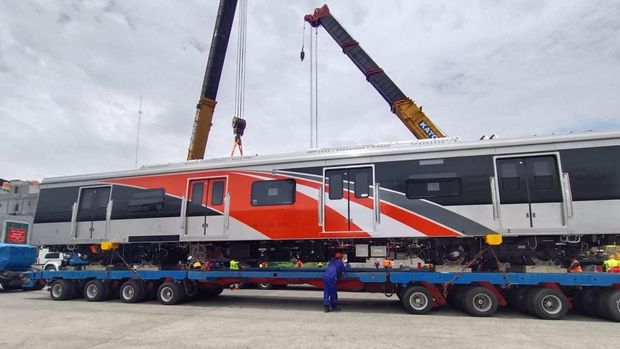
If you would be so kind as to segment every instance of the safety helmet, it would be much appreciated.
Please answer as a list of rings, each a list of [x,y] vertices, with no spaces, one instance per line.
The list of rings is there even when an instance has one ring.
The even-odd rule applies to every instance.
[[[338,252],[336,252],[335,257],[337,259],[341,259],[342,257],[342,253]]]

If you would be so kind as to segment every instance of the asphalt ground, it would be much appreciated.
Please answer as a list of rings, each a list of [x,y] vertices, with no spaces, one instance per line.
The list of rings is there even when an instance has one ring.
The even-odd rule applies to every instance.
[[[474,318],[458,310],[447,307],[435,309],[428,315],[412,315],[405,312],[396,297],[388,298],[381,294],[340,292],[342,311],[324,314],[321,304],[323,292],[306,288],[289,289],[259,290],[255,289],[225,290],[218,298],[188,302],[173,306],[162,306],[156,300],[130,305],[116,300],[94,303],[81,299],[66,301],[52,301],[46,290],[29,292],[15,291],[0,292],[0,348],[176,348],[340,348],[600,348],[616,348],[620,340],[620,324],[570,313],[561,321],[542,320],[502,308],[492,318]]]

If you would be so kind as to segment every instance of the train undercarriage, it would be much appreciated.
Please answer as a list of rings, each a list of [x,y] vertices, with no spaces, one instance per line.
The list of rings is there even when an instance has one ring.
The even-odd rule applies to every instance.
[[[365,263],[369,258],[418,259],[427,264],[440,265],[467,265],[478,270],[494,270],[499,262],[515,266],[551,265],[558,266],[567,266],[572,258],[578,258],[583,265],[598,264],[604,257],[606,246],[620,245],[620,235],[549,235],[537,236],[504,237],[502,244],[488,249],[483,237],[460,238],[394,239],[295,240],[224,242],[185,242],[121,244],[118,249],[105,251],[96,245],[48,246],[53,250],[76,253],[82,259],[91,264],[110,265],[118,264],[147,265],[177,265],[186,263],[191,260],[204,262],[209,261],[224,264],[232,259],[238,260],[250,266],[256,266],[264,262],[299,260],[306,262],[326,262],[336,251],[346,253],[350,263]]]

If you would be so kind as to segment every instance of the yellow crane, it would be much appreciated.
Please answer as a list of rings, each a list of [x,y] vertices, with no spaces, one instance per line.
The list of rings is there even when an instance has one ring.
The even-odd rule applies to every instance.
[[[203,159],[212,123],[213,116],[216,104],[216,98],[228,44],[231,32],[237,4],[237,0],[220,0],[212,41],[200,97],[197,106],[192,135],[187,156],[187,160]]]
[[[321,7],[316,9],[313,14],[306,15],[304,19],[314,27],[322,26],[327,32],[337,43],[341,47],[343,51],[364,74],[367,80],[381,95],[386,100],[390,106],[392,111],[418,139],[426,139],[447,137],[446,135],[422,110],[422,106],[417,106],[415,102],[404,94],[399,88],[387,75],[372,59],[331,14],[326,4]]]

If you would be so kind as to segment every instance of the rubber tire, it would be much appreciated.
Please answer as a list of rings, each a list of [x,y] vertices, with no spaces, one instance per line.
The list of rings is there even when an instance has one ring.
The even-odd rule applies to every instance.
[[[55,265],[49,264],[51,265],[47,265],[44,270],[47,271],[57,271],[57,269]]]
[[[157,298],[159,302],[163,305],[174,305],[180,303],[184,300],[186,295],[185,292],[184,287],[181,283],[169,282],[163,282],[159,287],[157,293]]]
[[[464,310],[471,315],[477,317],[488,317],[493,315],[497,311],[499,304],[497,297],[494,292],[482,286],[472,286],[466,288],[463,293],[462,300],[463,310]],[[483,297],[490,302],[488,309],[480,309],[476,307],[475,303],[476,297],[480,297],[479,296]]]
[[[70,299],[73,294],[72,282],[68,280],[61,279],[59,280],[54,280],[50,286],[50,295],[53,300],[66,300]]]
[[[599,289],[592,287],[587,287],[580,291],[576,298],[575,309],[581,313],[590,316],[598,316],[597,306],[597,302],[599,295]]]
[[[410,286],[406,288],[402,294],[402,299],[401,301],[404,307],[409,313],[414,314],[425,314],[430,312],[432,308],[433,304],[433,298],[431,293],[426,287],[420,286]],[[426,304],[422,307],[414,307],[412,304],[412,297],[424,297]]]
[[[528,295],[527,306],[530,313],[542,319],[555,320],[563,318],[566,314],[568,310],[568,303],[565,295],[561,291],[551,288],[542,287],[538,288],[533,288]],[[543,300],[550,296],[555,298],[560,301],[561,309],[555,314],[547,312],[543,305]]]
[[[263,290],[268,290],[273,288],[273,284],[269,282],[264,282],[266,283],[257,283],[257,288]]]
[[[101,280],[94,279],[87,282],[84,287],[83,294],[85,299],[90,302],[98,302],[103,301],[109,299],[110,288],[109,285]],[[89,295],[88,293],[92,291],[96,293]]]
[[[519,312],[526,313],[527,311],[527,296],[529,292],[530,288],[526,286],[524,287],[519,287],[514,289],[510,291],[508,302],[509,307],[514,310]]]
[[[146,288],[144,283],[140,281],[136,280],[128,280],[122,284],[119,290],[119,297],[122,302],[127,303],[136,303],[140,302],[145,299],[146,293]]]
[[[599,312],[601,316],[605,318],[613,321],[620,322],[620,289],[606,289],[601,292],[598,301],[597,307]]]

